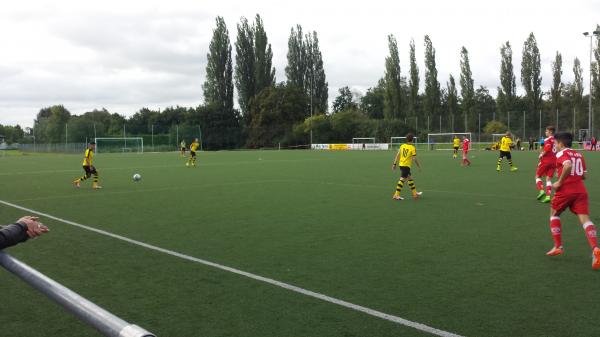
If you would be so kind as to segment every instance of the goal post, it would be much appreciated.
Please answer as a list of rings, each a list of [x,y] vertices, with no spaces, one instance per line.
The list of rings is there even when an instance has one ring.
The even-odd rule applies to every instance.
[[[376,143],[376,138],[372,137],[355,137],[357,138],[352,138],[352,144],[357,144],[368,143],[372,144]]]
[[[456,132],[452,133],[427,133],[427,145],[430,150],[453,150],[453,140],[455,136],[459,136],[459,140],[462,136],[466,136],[468,139],[472,140],[472,132]]]
[[[408,137],[402,136],[398,136],[396,137],[390,137],[390,142],[389,142],[391,151],[392,150],[399,149],[399,147],[407,142],[406,139]],[[418,144],[418,137],[413,137],[415,146]]]
[[[101,152],[106,153],[111,152],[116,153],[120,152],[122,153],[131,152],[144,153],[144,146],[143,137],[98,137],[94,139],[96,143],[96,154]]]

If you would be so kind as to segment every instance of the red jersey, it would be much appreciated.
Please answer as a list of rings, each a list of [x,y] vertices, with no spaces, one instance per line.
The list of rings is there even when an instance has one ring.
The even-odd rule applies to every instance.
[[[470,140],[468,139],[464,139],[463,142],[463,152],[468,152],[470,149]]]
[[[554,136],[550,136],[544,140],[544,144],[543,151],[544,155],[540,157],[540,162],[547,164],[553,163],[556,162],[556,146],[554,140]]]
[[[556,154],[556,164],[558,168],[558,176],[560,177],[563,171],[564,165],[565,162],[570,161],[572,165],[571,169],[571,173],[567,175],[557,193],[566,194],[573,194],[588,193],[583,182],[583,176],[586,171],[586,165],[582,154],[576,151],[567,148],[561,151]]]

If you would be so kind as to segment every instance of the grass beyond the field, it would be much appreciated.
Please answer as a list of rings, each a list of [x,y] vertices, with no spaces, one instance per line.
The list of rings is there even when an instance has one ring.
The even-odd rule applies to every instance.
[[[98,154],[95,160],[104,190],[93,191],[89,180],[77,191],[70,182],[82,174],[82,155],[33,155],[0,157],[0,199],[99,229],[287,283],[463,336],[599,336],[598,317],[600,310],[600,273],[591,271],[591,254],[582,229],[571,213],[562,216],[566,255],[550,258],[543,254],[553,246],[548,224],[549,206],[535,201],[534,171],[537,159],[535,152],[512,152],[519,172],[495,172],[496,152],[473,151],[472,167],[462,168],[449,151],[419,151],[423,172],[413,169],[417,189],[424,192],[422,200],[391,201],[399,172],[390,171],[394,152],[245,151],[200,153],[197,168],[187,168],[178,154]],[[52,220],[41,219],[52,231],[42,238],[8,249],[9,253],[126,320],[139,325],[162,337],[247,336],[429,336],[419,331],[237,275],[153,251]],[[1,268],[0,336],[96,336],[100,335]],[[600,154],[585,152],[593,221],[600,226]],[[0,223],[10,223],[26,213],[0,204]],[[130,177],[139,172],[143,179],[136,184]],[[402,195],[410,196],[408,186]]]

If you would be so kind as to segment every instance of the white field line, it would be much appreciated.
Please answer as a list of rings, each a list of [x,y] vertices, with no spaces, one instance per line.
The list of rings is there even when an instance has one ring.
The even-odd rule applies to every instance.
[[[463,336],[446,331],[434,328],[427,325],[409,320],[352,303],[299,287],[286,283],[216,263],[187,255],[156,246],[132,239],[106,231],[84,225],[31,209],[8,202],[0,200],[1,204],[57,221],[119,240],[151,250],[215,268],[262,282],[307,296],[360,312],[382,319],[405,326],[409,327],[438,336],[447,337],[463,337]]]

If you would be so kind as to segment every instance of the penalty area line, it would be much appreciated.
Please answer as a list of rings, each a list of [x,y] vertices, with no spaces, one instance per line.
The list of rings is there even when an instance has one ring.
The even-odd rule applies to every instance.
[[[463,337],[463,336],[439,329],[420,323],[408,320],[401,317],[381,312],[370,308],[355,304],[323,294],[309,290],[273,279],[209,261],[139,241],[123,236],[99,229],[81,224],[28,208],[2,200],[0,200],[0,204],[41,216],[76,227],[89,231],[116,239],[151,250],[182,259],[208,266],[242,276],[278,287],[310,297],[369,315],[375,317],[438,336],[445,337]]]

